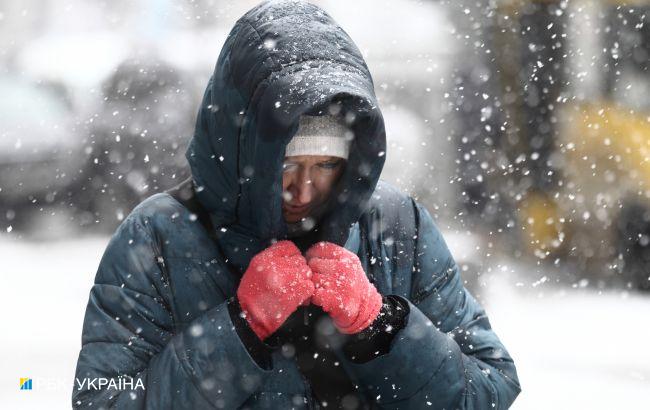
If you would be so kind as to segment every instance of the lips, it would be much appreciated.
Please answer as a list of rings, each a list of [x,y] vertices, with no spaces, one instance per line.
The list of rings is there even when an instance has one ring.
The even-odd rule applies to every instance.
[[[309,207],[308,205],[302,206],[294,206],[285,204],[285,209],[290,213],[295,213],[293,214],[299,213],[303,213],[310,208]]]

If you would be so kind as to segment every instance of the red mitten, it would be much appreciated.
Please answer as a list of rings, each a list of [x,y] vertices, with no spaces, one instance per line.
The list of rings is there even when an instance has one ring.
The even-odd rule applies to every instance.
[[[300,251],[291,241],[285,240],[276,243],[253,257],[240,282],[237,292],[237,296],[240,305],[250,326],[262,341],[276,331],[301,304],[308,304],[314,290],[314,285],[310,279],[311,271]]]
[[[369,281],[362,267],[357,255],[340,246],[327,242],[319,242],[311,247],[306,254],[307,262],[312,271],[312,279],[316,288],[311,300],[315,304],[321,306],[324,311],[329,313],[335,325],[342,333],[353,334],[362,331],[374,321],[380,312],[382,304],[382,297],[376,289]]]

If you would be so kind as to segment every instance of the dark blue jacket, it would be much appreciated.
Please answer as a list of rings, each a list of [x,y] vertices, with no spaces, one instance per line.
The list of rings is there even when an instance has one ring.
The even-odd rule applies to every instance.
[[[72,401],[74,408],[101,408],[282,409],[312,407],[313,401],[309,384],[296,365],[296,361],[280,349],[272,351],[270,366],[262,366],[253,358],[237,330],[227,306],[251,257],[269,245],[271,240],[285,238],[288,232],[281,211],[282,167],[285,146],[295,132],[299,115],[339,110],[353,119],[354,139],[346,167],[316,230],[302,238],[302,248],[321,239],[339,244],[357,253],[367,274],[381,294],[398,296],[409,308],[404,327],[392,339],[389,352],[364,363],[353,362],[338,348],[341,368],[357,386],[364,404],[379,408],[498,409],[509,407],[520,390],[513,360],[492,330],[484,310],[463,286],[458,269],[429,213],[411,198],[379,180],[386,153],[384,124],[368,69],[353,41],[324,11],[308,3],[264,2],[240,18],[225,42],[201,106],[194,135],[187,152],[198,201],[206,211],[214,228],[212,237],[190,210],[167,193],[156,194],[138,205],[115,232],[102,258],[86,311],[76,375],[77,381],[101,379],[139,380],[145,388],[81,388],[75,383]]]

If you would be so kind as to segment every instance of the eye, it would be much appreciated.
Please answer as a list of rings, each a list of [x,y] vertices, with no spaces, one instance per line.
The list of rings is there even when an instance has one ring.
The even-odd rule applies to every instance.
[[[335,169],[339,166],[341,162],[340,160],[335,160],[337,161],[330,161],[319,163],[319,167],[326,169]]]
[[[297,164],[289,162],[285,162],[284,164],[283,162],[283,169],[282,167],[283,172],[289,172],[293,171],[297,168]]]

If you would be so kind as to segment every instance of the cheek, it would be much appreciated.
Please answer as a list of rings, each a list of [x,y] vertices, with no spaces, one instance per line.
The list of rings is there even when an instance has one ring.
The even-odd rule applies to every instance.
[[[332,189],[336,181],[336,173],[332,172],[322,172],[313,178],[314,187],[320,197],[324,199],[328,196]]]
[[[292,173],[288,172],[284,173],[283,172],[282,181],[282,190],[285,191],[288,189],[292,182],[293,178],[293,177]]]

